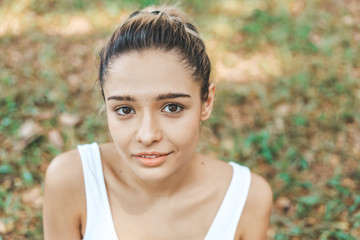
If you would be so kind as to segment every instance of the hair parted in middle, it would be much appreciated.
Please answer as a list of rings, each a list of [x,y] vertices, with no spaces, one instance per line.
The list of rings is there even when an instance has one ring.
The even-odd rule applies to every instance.
[[[133,12],[116,30],[112,35],[110,39],[100,52],[100,59],[99,80],[103,96],[104,96],[103,88],[108,68],[112,61],[123,54],[153,49],[167,52],[173,50],[178,54],[182,63],[184,63],[194,79],[200,83],[201,89],[201,96],[202,100],[206,100],[208,96],[209,79],[211,70],[211,64],[203,41],[200,37],[198,32],[195,26],[188,22],[186,15],[178,8],[166,6],[151,6],[139,11]]]

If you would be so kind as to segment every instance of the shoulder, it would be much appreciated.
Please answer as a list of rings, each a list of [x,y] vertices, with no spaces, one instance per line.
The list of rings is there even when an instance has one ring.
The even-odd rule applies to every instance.
[[[45,182],[45,200],[49,200],[53,199],[57,201],[62,201],[64,204],[68,201],[72,203],[78,202],[77,199],[81,199],[85,191],[84,184],[84,180],[81,160],[79,152],[75,148],[75,150],[60,154],[53,159],[50,164],[46,171]]]
[[[262,177],[259,175],[255,173],[251,173],[251,183],[248,195],[248,200],[251,200],[251,202],[262,203],[265,209],[266,208],[271,208],[273,199],[273,196],[271,188],[267,181]]]
[[[83,178],[82,170],[82,166],[79,152],[77,150],[73,150],[68,152],[63,153],[55,157],[51,162],[49,166],[46,171],[45,183],[48,185],[55,185],[58,187],[62,186],[62,188],[69,188],[68,190],[78,187],[75,185],[80,181],[73,181],[76,180],[82,180]]]
[[[44,220],[44,232],[47,237],[62,233],[64,233],[63,229],[68,229],[67,234],[72,233],[77,234],[80,222],[84,215],[86,210],[85,201],[85,192],[82,167],[79,151],[73,150],[68,152],[61,154],[54,158],[47,169],[45,179],[44,202],[43,210]]]
[[[242,239],[265,239],[269,223],[273,201],[273,196],[271,188],[267,181],[262,177],[254,173],[251,173],[251,182],[246,202],[238,227],[238,232]]]

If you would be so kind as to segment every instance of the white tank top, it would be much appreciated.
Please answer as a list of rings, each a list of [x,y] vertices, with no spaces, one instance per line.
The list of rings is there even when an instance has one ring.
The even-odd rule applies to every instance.
[[[104,179],[99,147],[96,142],[91,144],[81,145],[77,146],[80,153],[83,168],[86,197],[86,204],[87,214],[85,234],[83,240],[118,240],[113,222]],[[251,179],[251,175],[248,168],[232,162],[230,164],[233,168],[233,176],[227,191],[218,211],[204,240],[233,240],[236,232],[238,223],[247,197]]]

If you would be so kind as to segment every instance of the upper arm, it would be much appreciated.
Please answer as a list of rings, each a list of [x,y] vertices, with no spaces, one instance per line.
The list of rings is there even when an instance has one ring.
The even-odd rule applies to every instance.
[[[43,214],[44,237],[46,240],[59,239],[81,239],[80,228],[80,219],[82,206],[84,199],[83,197],[84,193],[82,168],[79,153],[75,150],[58,156],[51,163],[46,172],[45,183]]]
[[[269,223],[273,201],[273,196],[271,188],[265,179],[256,174],[252,173],[251,183],[246,203],[238,226],[239,234],[240,239],[247,240],[247,239],[256,240],[261,240],[266,239],[267,232],[269,225]]]

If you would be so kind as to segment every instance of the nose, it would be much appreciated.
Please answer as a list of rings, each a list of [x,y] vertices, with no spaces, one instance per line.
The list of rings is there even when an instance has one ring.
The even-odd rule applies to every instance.
[[[139,124],[138,129],[136,135],[136,140],[144,145],[148,146],[156,142],[157,142],[161,141],[162,137],[162,132],[160,128],[159,123],[155,116],[154,115],[153,117],[151,113],[144,113],[144,115],[139,120]]]

